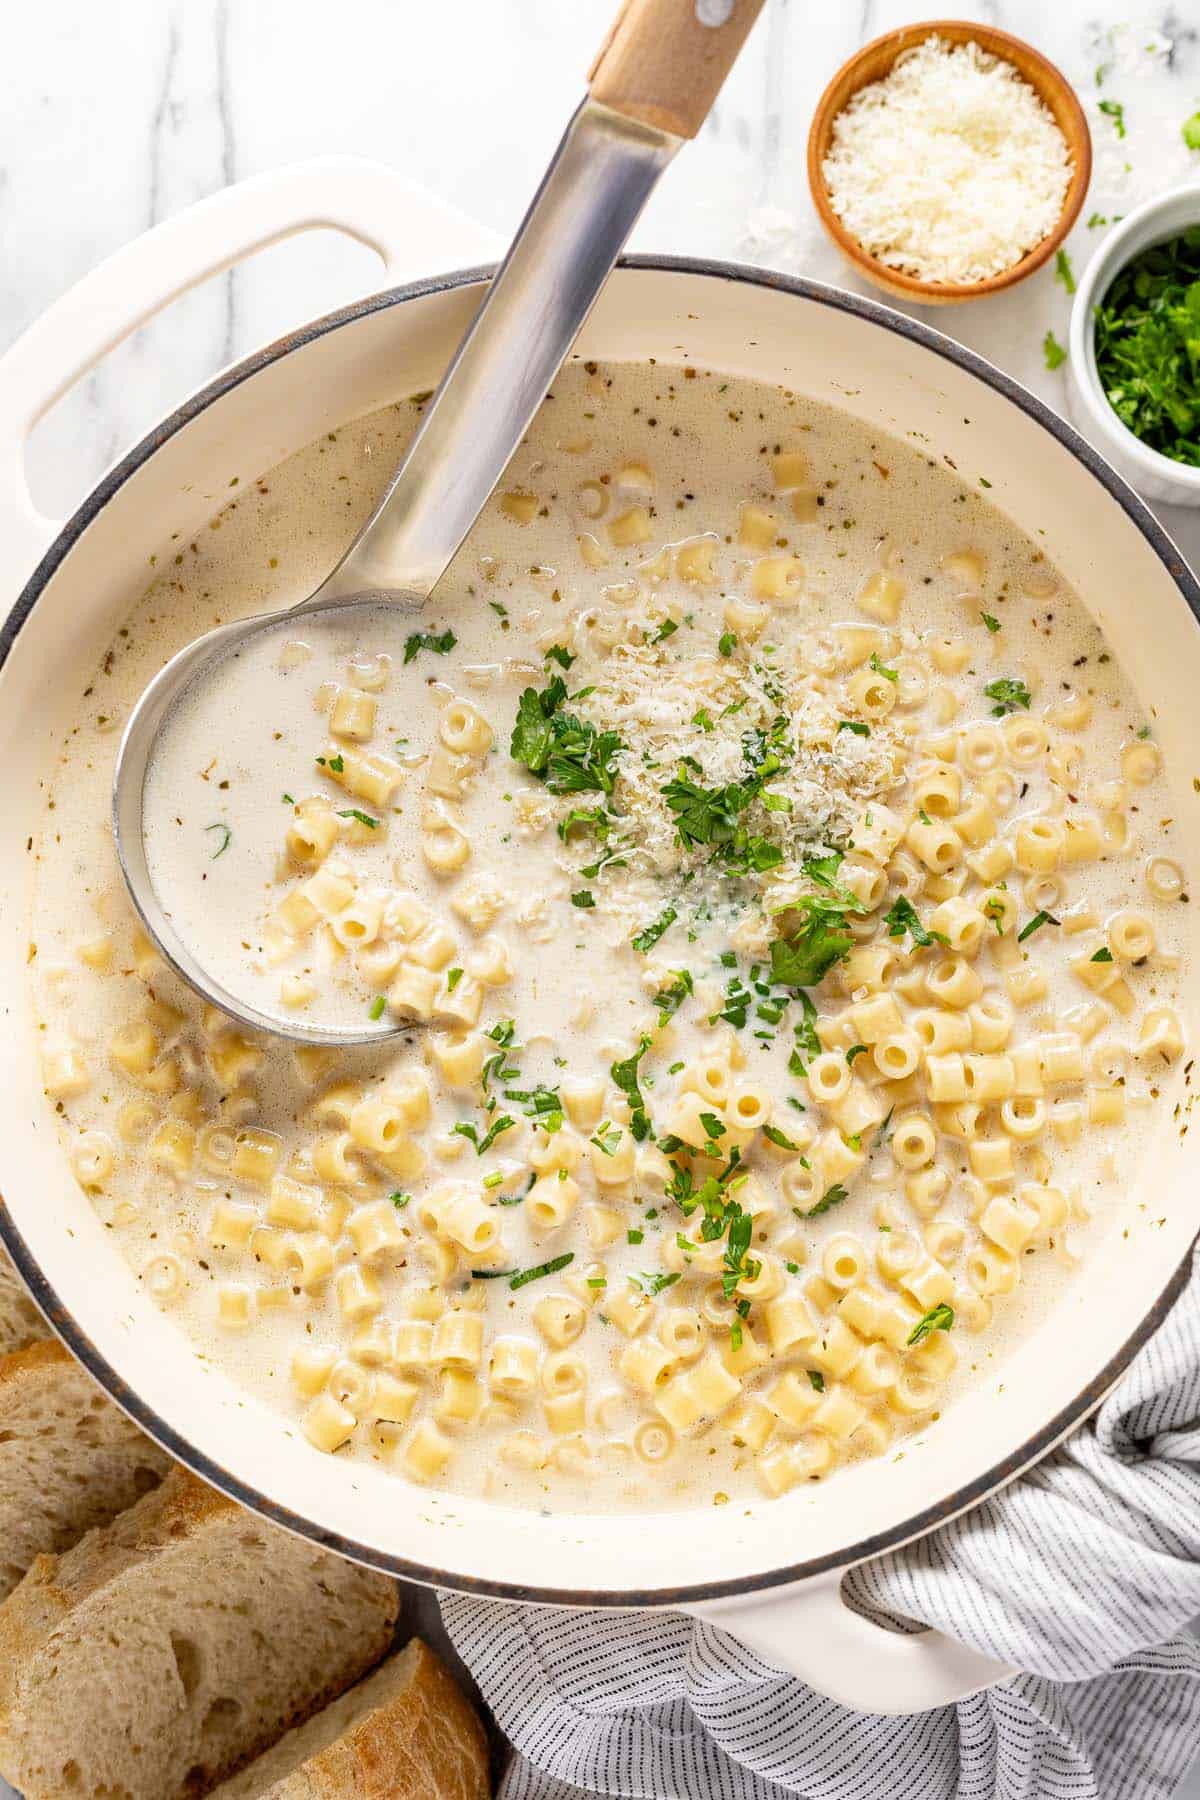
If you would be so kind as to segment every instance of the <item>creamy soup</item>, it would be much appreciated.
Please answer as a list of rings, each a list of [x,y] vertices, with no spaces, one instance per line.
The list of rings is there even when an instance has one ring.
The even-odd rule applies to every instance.
[[[1155,743],[1097,628],[1034,544],[952,471],[819,405],[698,369],[570,366],[433,601],[419,614],[377,606],[273,627],[193,688],[170,721],[146,788],[151,873],[179,931],[226,985],[287,1019],[392,1025],[387,1042],[346,1052],[249,1036],[177,982],[133,925],[108,836],[106,801],[118,725],[161,661],[212,624],[299,600],[337,558],[412,434],[419,402],[364,418],[244,487],[196,541],[173,548],[89,687],[57,768],[41,847],[34,962],[47,1075],[78,1176],[141,1279],[197,1347],[329,1453],[387,1463],[403,1478],[528,1505],[586,1508],[719,1503],[781,1493],[938,1426],[957,1389],[993,1377],[1031,1302],[1052,1308],[1134,1169],[1162,1077],[1183,1048],[1174,1006],[1185,899]]]

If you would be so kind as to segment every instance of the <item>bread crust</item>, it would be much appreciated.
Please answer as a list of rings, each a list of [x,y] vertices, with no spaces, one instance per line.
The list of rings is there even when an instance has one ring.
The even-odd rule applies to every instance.
[[[415,1639],[337,1702],[334,1711],[362,1704],[362,1715],[342,1726],[333,1740],[305,1755],[303,1737],[322,1723],[319,1716],[311,1719],[292,1745],[286,1737],[265,1756],[267,1766],[256,1780],[256,1764],[248,1765],[230,1785],[217,1790],[211,1800],[351,1800],[487,1800],[490,1790],[488,1745],[480,1719],[439,1658],[423,1641]],[[271,1768],[277,1758],[285,1761],[301,1758],[272,1780]]]
[[[340,1738],[295,1773],[306,1777],[303,1787],[290,1777],[269,1793],[269,1800],[428,1800],[485,1800],[490,1791],[487,1743],[480,1720],[440,1660],[420,1639],[409,1645],[415,1664],[409,1686],[355,1724]]]

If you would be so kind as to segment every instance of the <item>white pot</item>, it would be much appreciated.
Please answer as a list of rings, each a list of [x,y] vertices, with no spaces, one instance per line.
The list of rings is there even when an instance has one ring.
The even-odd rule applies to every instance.
[[[30,937],[27,841],[39,826],[40,777],[90,671],[172,533],[192,534],[224,501],[229,467],[255,473],[354,417],[435,382],[480,296],[479,273],[428,280],[375,296],[301,330],[216,379],[130,453],[64,527],[36,518],[22,480],[22,442],[32,423],[80,372],[175,293],[269,241],[312,225],[334,226],[381,247],[397,280],[403,246],[422,240],[435,264],[451,241],[474,253],[464,222],[436,219],[398,178],[370,166],[336,161],[283,172],[222,193],[129,246],[67,296],[0,361],[0,561],[12,593],[42,556],[0,637],[0,754],[5,794],[0,882],[0,990],[4,1011],[4,1078],[0,1095],[0,1233],[55,1328],[118,1402],[185,1464],[247,1505],[353,1557],[422,1581],[509,1599],[601,1607],[668,1606],[708,1614],[821,1690],[860,1710],[919,1710],[976,1690],[1006,1671],[933,1631],[907,1638],[879,1630],[844,1607],[837,1583],[845,1567],[932,1530],[1025,1469],[1092,1409],[1161,1319],[1180,1286],[1195,1225],[1196,1154],[1165,1124],[1133,1190],[1113,1200],[1108,1232],[1088,1266],[1006,1362],[894,1459],[874,1461],[743,1512],[550,1517],[430,1494],[371,1467],[317,1454],[283,1418],[262,1409],[196,1356],[142,1289],[70,1174],[42,1088],[24,969]],[[1184,864],[1200,868],[1200,798],[1192,791],[1192,731],[1200,680],[1200,592],[1173,547],[1134,494],[1054,413],[970,351],[869,299],[732,265],[639,257],[615,273],[583,335],[581,353],[598,358],[684,360],[785,386],[836,405],[951,462],[1047,549],[1093,609],[1140,695],[1175,778],[1176,843]],[[1194,1040],[1198,971],[1190,972],[1186,1001]]]

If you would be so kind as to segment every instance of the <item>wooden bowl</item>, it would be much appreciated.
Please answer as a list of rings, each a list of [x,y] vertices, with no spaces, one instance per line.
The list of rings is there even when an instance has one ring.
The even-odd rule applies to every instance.
[[[1091,174],[1091,140],[1087,121],[1074,90],[1059,70],[1029,44],[1007,33],[979,23],[948,20],[935,20],[906,26],[883,35],[864,46],[839,69],[819,100],[810,131],[807,152],[809,182],[817,211],[828,234],[845,257],[869,280],[895,297],[926,304],[949,304],[984,297],[1010,288],[1045,263],[1061,245],[1080,212]],[[847,230],[832,208],[822,168],[830,148],[835,119],[858,90],[887,76],[899,55],[934,35],[956,45],[973,39],[984,50],[1010,63],[1043,100],[1066,139],[1073,169],[1060,220],[1052,232],[1011,267],[979,282],[954,284],[924,281],[882,264]]]

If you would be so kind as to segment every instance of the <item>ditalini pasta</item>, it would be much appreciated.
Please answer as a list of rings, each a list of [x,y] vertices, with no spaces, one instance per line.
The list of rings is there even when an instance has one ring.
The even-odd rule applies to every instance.
[[[161,660],[215,621],[301,597],[340,549],[409,435],[417,402],[359,421],[244,485],[196,542],[174,546],[89,686],[49,784],[31,967],[43,1027],[44,1079],[75,1173],[146,1288],[206,1357],[296,1424],[317,1452],[383,1462],[405,1480],[536,1506],[698,1505],[781,1494],[927,1431],[1003,1346],[1031,1286],[1047,1305],[1088,1246],[1185,1049],[1173,996],[1186,897],[1154,735],[1083,608],[977,485],[830,410],[693,369],[571,366],[426,613],[369,608],[264,634],[180,705],[149,778],[151,870],[178,928],[225,983],[283,1017],[391,1020],[400,1035],[352,1054],[250,1036],[174,980],[137,929],[119,887],[104,821],[116,726]]]

